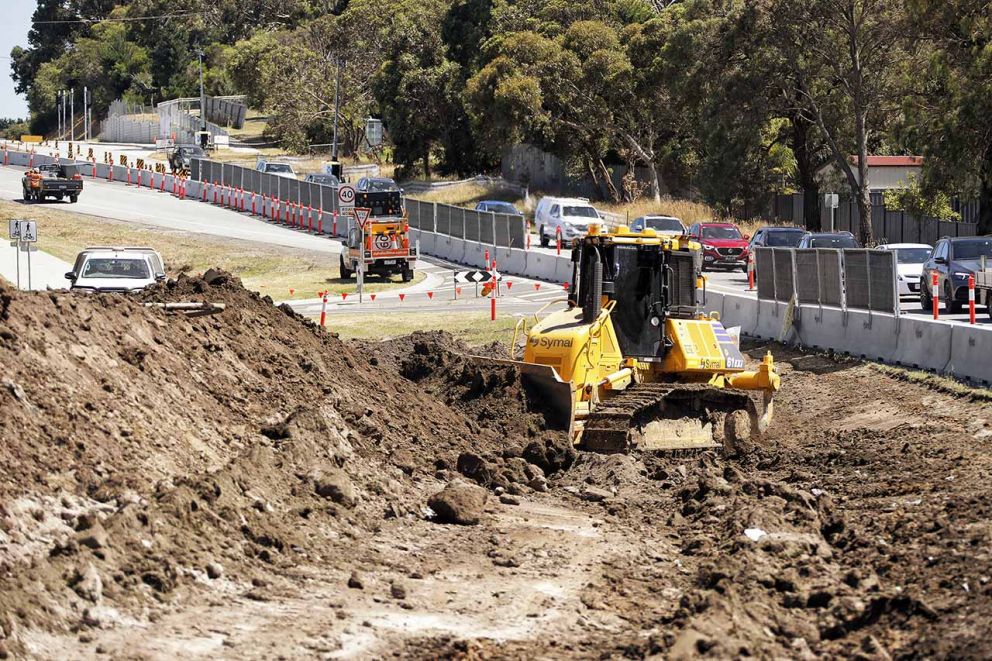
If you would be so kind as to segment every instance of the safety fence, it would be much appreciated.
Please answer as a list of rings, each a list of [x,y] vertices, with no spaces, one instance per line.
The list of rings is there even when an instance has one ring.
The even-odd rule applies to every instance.
[[[755,277],[759,299],[788,303],[794,299],[797,303],[899,314],[898,278],[894,251],[854,249],[820,249],[756,248],[755,253]]]
[[[196,133],[202,129],[203,123],[200,118],[191,114],[191,99],[175,99],[159,103],[157,107],[159,122],[159,131],[161,136],[171,138],[178,144],[197,144]],[[228,132],[223,128],[207,120],[205,129],[213,136],[227,136]],[[199,106],[199,99],[195,99],[195,105]]]
[[[247,109],[244,96],[211,97],[206,97],[205,117],[211,122],[221,125],[239,129],[243,127],[245,121]]]
[[[459,239],[505,248],[526,248],[526,223],[522,216],[477,211],[450,205],[421,201],[407,198],[405,202],[411,228]],[[192,159],[190,179],[234,188],[266,197],[273,197],[300,206],[340,215],[337,186],[320,184],[261,172],[251,168],[203,159]],[[341,223],[350,222],[346,217]]]
[[[977,200],[951,199],[951,206],[961,217],[961,221],[951,221],[917,216],[904,210],[886,208],[883,193],[876,191],[871,193],[871,216],[873,232],[879,244],[904,242],[934,244],[941,237],[975,236],[977,232],[977,221],[980,214],[980,206]],[[856,201],[847,196],[840,196],[839,205],[833,212],[824,203],[823,195],[818,195],[820,223],[824,231],[832,227],[835,231],[848,231],[855,235],[859,235],[860,216]],[[774,220],[804,226],[804,194],[800,192],[786,195],[775,195],[770,213]]]

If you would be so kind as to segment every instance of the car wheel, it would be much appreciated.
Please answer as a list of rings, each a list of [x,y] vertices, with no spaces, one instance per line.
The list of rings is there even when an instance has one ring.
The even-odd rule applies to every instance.
[[[959,314],[962,309],[962,304],[953,298],[953,292],[950,286],[949,281],[945,281],[944,290],[944,296],[945,310],[950,314]]]
[[[340,277],[342,279],[350,279],[353,273],[350,269],[347,268],[343,254],[340,258],[340,267],[339,265]]]
[[[920,283],[920,300],[921,308],[925,311],[932,309],[932,296],[929,292],[924,278],[921,278]]]
[[[746,274],[748,272],[748,268],[747,265],[743,265],[745,266],[740,267],[742,272]]]
[[[70,203],[76,203],[78,200],[78,195],[71,195],[69,198]]]
[[[544,227],[542,224],[539,229],[539,240],[541,248],[547,248],[550,244],[550,239],[545,235],[544,231]]]
[[[409,282],[413,280],[414,276],[413,268],[407,268],[402,271],[402,282]]]

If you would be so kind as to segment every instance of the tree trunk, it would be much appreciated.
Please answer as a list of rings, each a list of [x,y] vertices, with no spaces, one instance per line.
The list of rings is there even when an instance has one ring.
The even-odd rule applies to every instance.
[[[858,182],[853,192],[856,198],[860,217],[859,232],[861,244],[865,247],[873,247],[875,243],[871,215],[872,207],[870,195],[870,184],[868,174],[867,138],[866,119],[864,114],[859,108],[855,118],[855,125],[858,147]]]
[[[811,124],[801,113],[796,113],[792,120],[792,148],[796,160],[800,187],[803,193],[803,223],[807,230],[814,232],[821,231],[822,227],[820,207],[820,191],[819,184],[816,178],[816,164],[809,144]]]
[[[612,177],[602,158],[597,158],[596,163],[601,175],[611,200],[615,203],[619,203],[621,201],[621,197],[613,182]]]
[[[647,166],[649,171],[651,192],[652,198],[655,203],[660,203],[661,199],[661,191],[660,182],[655,162],[652,160],[647,161]]]

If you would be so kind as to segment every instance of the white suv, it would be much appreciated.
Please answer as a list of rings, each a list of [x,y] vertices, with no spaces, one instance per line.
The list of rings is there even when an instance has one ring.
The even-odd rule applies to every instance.
[[[140,290],[166,277],[161,256],[158,252],[150,248],[132,247],[91,247],[84,250],[77,255],[72,271],[65,274],[66,279],[70,280],[72,289],[105,292],[127,292]]]
[[[538,227],[541,247],[547,247],[554,241],[559,230],[563,241],[569,241],[586,235],[590,223],[601,223],[601,216],[586,198],[567,198],[545,197],[539,201],[535,213],[535,223]]]
[[[265,173],[287,178],[296,179],[297,176],[293,168],[289,163],[276,161],[269,161],[259,160],[256,165],[256,170]]]

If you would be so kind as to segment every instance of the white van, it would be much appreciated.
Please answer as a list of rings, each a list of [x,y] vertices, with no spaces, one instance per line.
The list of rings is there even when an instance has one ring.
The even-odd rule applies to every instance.
[[[555,239],[560,227],[562,241],[569,241],[586,235],[590,223],[601,223],[601,216],[586,198],[568,198],[544,197],[538,203],[535,213],[535,223],[538,228],[541,247],[548,247]]]
[[[105,292],[128,292],[140,290],[166,277],[161,255],[152,248],[142,247],[88,247],[77,255],[72,271],[65,274],[66,279],[70,281],[70,288],[74,290]]]

